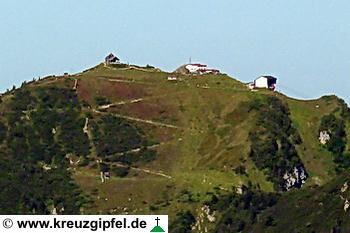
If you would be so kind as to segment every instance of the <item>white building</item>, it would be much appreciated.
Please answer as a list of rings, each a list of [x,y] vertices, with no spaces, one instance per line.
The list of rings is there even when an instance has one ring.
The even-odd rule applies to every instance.
[[[260,76],[260,77],[254,80],[253,84],[254,88],[266,88],[272,90],[274,90],[276,87],[277,78],[276,78],[272,76]]]
[[[190,72],[188,73],[197,74],[219,74],[220,72],[220,71],[216,69],[208,68],[207,65],[199,64],[189,64],[184,67]]]

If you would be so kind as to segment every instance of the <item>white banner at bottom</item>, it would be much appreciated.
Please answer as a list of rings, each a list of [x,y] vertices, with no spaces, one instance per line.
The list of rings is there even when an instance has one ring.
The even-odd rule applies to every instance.
[[[0,215],[0,232],[9,233],[18,233],[22,232],[31,233],[49,232],[56,233],[88,233],[93,232],[100,233],[98,232],[130,233],[168,232],[168,215]]]

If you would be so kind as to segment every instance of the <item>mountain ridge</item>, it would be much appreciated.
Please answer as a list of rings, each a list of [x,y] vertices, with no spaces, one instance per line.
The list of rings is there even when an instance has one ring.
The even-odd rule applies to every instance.
[[[52,213],[54,209],[59,213],[96,213],[133,214],[165,213],[170,215],[173,232],[191,232],[183,229],[193,229],[192,232],[200,232],[205,228],[214,232],[225,232],[229,225],[224,221],[228,213],[209,199],[215,198],[225,200],[226,195],[233,195],[237,203],[245,203],[248,194],[254,198],[265,200],[271,194],[284,197],[288,193],[301,193],[314,187],[322,187],[335,179],[346,170],[350,141],[350,128],[347,105],[336,96],[326,96],[312,100],[297,100],[276,92],[261,89],[252,91],[244,84],[226,75],[193,75],[176,74],[176,80],[167,80],[172,73],[167,73],[150,66],[105,65],[101,64],[77,74],[58,76],[50,76],[34,82],[24,83],[21,88],[10,91],[1,97],[0,112],[0,143],[3,153],[5,177],[12,177],[13,171],[7,166],[15,161],[20,168],[26,162],[37,176],[27,172],[17,175],[26,176],[36,190],[31,197],[21,193],[16,199],[21,208],[14,208],[18,212]],[[277,201],[256,210],[250,204],[232,215],[230,219],[240,223],[236,231],[247,231],[259,225],[258,217],[248,221],[248,215],[255,214],[263,216],[272,208],[279,205]],[[62,176],[67,182],[54,182],[53,189],[73,183],[77,199],[69,199],[69,192],[55,196],[52,191],[43,191],[38,184]],[[328,115],[334,115],[335,120],[328,119],[329,125],[340,126],[339,135],[331,135],[333,145],[322,145],[319,140],[320,126]],[[300,168],[302,163],[308,177],[297,185],[303,188],[285,192],[284,184],[298,178],[291,173],[295,167]],[[201,223],[200,214],[204,205],[216,209],[216,221]],[[272,215],[272,225],[282,222]],[[348,218],[337,214],[334,219]],[[329,230],[331,226],[327,225],[324,230]],[[4,178],[1,183],[11,179]],[[9,193],[0,193],[6,197]],[[341,200],[336,205],[344,204]]]

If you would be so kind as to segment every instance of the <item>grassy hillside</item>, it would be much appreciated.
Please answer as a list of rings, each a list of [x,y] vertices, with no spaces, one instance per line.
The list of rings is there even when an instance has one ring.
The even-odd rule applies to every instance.
[[[338,177],[338,164],[334,162],[335,155],[318,141],[320,125],[323,117],[332,114],[344,120],[347,134],[344,138],[346,145],[343,156],[349,152],[350,130],[349,119],[344,116],[344,106],[338,98],[332,96],[308,101],[294,100],[279,93],[263,90],[251,91],[242,83],[226,75],[210,75],[194,76],[177,74],[177,81],[167,81],[169,74],[151,67],[106,66],[101,64],[84,72],[66,77],[50,77],[23,85],[20,89],[10,91],[1,97],[0,112],[0,145],[5,175],[0,186],[10,186],[22,191],[19,181],[12,180],[16,169],[9,169],[12,163],[20,170],[24,163],[30,164],[35,173],[48,179],[56,173],[65,177],[75,190],[74,198],[68,199],[67,193],[57,197],[51,193],[43,195],[38,183],[37,190],[28,196],[19,191],[18,204],[27,207],[17,208],[15,212],[48,213],[59,206],[65,206],[61,213],[142,214],[169,214],[173,229],[195,229],[191,232],[201,232],[206,228],[212,231],[219,231],[217,226],[228,213],[213,204],[213,208],[218,208],[215,221],[200,221],[203,206],[215,197],[222,198],[246,187],[250,190],[258,190],[257,198],[264,198],[272,193],[282,197],[275,207],[265,206],[257,214],[264,214],[265,210],[276,212],[281,204],[295,193],[304,193],[305,188],[324,185]],[[292,174],[295,166],[302,166],[307,171],[307,179],[301,190],[296,188],[284,195],[278,183],[283,184],[285,174]],[[48,182],[24,172],[33,183]],[[263,228],[253,222],[241,221],[250,227]],[[56,183],[52,189],[63,189],[64,183]],[[311,194],[303,194],[299,197],[306,201]],[[258,156],[252,155],[252,148],[258,148]],[[254,133],[259,140],[260,145],[253,138]],[[3,198],[10,193],[0,192]],[[67,208],[69,202],[75,208]],[[2,212],[9,212],[10,206]],[[313,212],[317,207],[311,206]],[[19,152],[22,158],[16,157]]]

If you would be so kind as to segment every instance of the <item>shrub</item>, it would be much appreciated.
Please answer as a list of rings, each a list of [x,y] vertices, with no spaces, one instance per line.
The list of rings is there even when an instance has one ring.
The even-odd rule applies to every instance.
[[[108,164],[104,163],[100,163],[100,171],[103,172],[109,172],[110,170],[110,166]]]
[[[115,176],[120,177],[124,177],[128,175],[130,170],[130,167],[121,167],[117,166],[113,168],[112,171]]]
[[[95,97],[95,101],[96,105],[100,106],[102,105],[106,105],[111,103],[107,98],[103,97]]]
[[[175,233],[191,233],[192,231],[192,226],[195,222],[196,221],[194,216],[193,215],[190,211],[184,211],[186,212],[181,212],[176,215],[176,219],[175,220],[170,226],[170,232]]]
[[[0,123],[0,143],[1,143],[5,140],[7,132],[7,128],[5,124],[1,122]]]
[[[265,222],[265,226],[269,227],[270,226],[275,226],[276,224],[276,223],[273,217],[272,216],[268,216]]]
[[[234,168],[234,172],[237,174],[242,175],[247,175],[246,168],[244,165],[239,165],[238,167]]]

